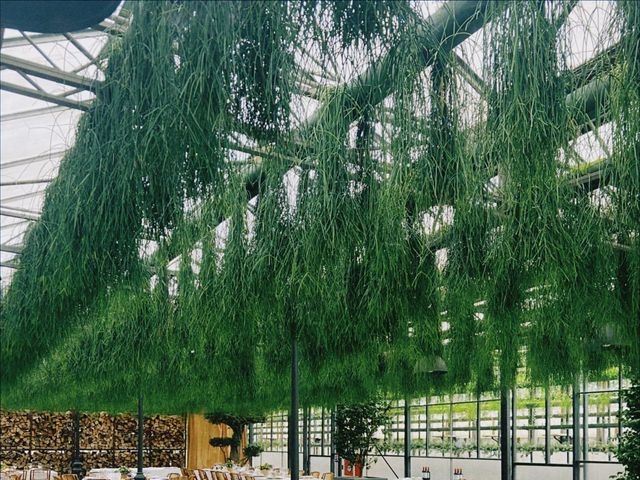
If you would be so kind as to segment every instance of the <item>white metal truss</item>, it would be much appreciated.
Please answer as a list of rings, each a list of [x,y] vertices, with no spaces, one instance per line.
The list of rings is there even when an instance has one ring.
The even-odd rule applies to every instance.
[[[46,186],[56,177],[60,161],[67,149],[73,144],[76,124],[80,114],[88,108],[94,97],[95,90],[103,78],[104,60],[101,55],[102,50],[114,36],[122,36],[129,24],[129,15],[126,10],[117,10],[112,16],[90,29],[59,34],[39,34],[7,29],[3,31],[0,55],[1,135],[0,182],[0,279],[5,286],[17,264],[16,257],[21,253],[24,234],[31,223],[40,217]]]

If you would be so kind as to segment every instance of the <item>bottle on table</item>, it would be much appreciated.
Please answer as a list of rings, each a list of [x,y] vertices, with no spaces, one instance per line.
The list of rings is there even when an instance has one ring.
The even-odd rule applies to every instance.
[[[431,476],[429,467],[428,466],[424,466],[422,472],[422,479],[425,480],[431,480]]]

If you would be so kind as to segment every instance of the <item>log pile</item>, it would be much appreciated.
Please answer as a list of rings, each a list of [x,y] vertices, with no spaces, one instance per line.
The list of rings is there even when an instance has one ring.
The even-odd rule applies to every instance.
[[[28,449],[30,445],[31,415],[23,412],[1,412],[0,417],[0,449]]]
[[[61,473],[68,472],[70,469],[72,454],[71,450],[32,450],[31,452],[30,461],[33,465],[47,467]]]
[[[69,472],[73,449],[73,416],[71,412],[62,413],[16,412],[0,411],[0,462],[21,468],[38,464],[54,469],[60,473]],[[105,413],[97,414],[82,414],[80,418],[80,446],[83,465],[87,470],[94,468],[116,468],[121,465],[135,466],[137,459],[136,445],[137,431],[137,419],[130,415],[112,415]],[[184,418],[177,416],[154,416],[145,418],[144,455],[145,466],[183,466],[185,457],[185,441],[186,427]]]
[[[113,437],[114,435],[113,416],[106,413],[100,413],[98,414],[82,414],[80,420],[80,446],[81,450],[109,449],[113,448]]]
[[[38,433],[32,436],[32,450],[71,450],[73,447],[73,418],[70,412],[65,414],[49,413],[34,413],[31,414],[31,430]]]
[[[135,417],[128,415],[119,415],[114,417],[114,449],[131,449],[135,450],[137,445],[137,435],[138,423]],[[143,445],[147,446],[146,440]],[[147,436],[147,432],[145,432],[145,437]]]

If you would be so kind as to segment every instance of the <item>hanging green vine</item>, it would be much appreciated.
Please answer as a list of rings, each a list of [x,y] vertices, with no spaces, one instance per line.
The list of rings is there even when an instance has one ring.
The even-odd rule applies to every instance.
[[[407,2],[135,2],[131,27],[109,50],[107,70],[93,106],[78,125],[77,139],[48,190],[41,219],[27,233],[19,268],[2,303],[1,381],[2,407],[129,410],[140,391],[149,410],[169,413],[191,411],[259,412],[287,406],[292,334],[298,342],[301,402],[312,406],[351,403],[380,394],[398,398],[460,389],[485,390],[511,386],[519,367],[525,367],[530,384],[571,383],[576,370],[598,372],[619,361],[637,369],[637,340],[605,351],[603,333],[612,330],[621,338],[639,339],[640,231],[638,16],[636,3],[622,1],[611,29],[623,33],[608,88],[607,118],[615,124],[612,154],[602,172],[598,192],[583,181],[585,167],[572,165],[572,144],[588,113],[578,87],[603,73],[575,71],[566,66],[568,32],[561,29],[565,8],[533,0],[482,5],[486,17],[483,97],[470,109],[468,76],[451,50],[456,32],[422,20]],[[455,12],[468,12],[473,20],[454,28],[481,28],[474,5],[460,1]],[[342,69],[352,83],[335,86],[321,75]],[[317,98],[317,110],[298,106],[302,90]],[[433,375],[433,359],[445,359],[448,373]],[[232,149],[260,152],[250,158]],[[596,129],[604,116],[590,119]]]

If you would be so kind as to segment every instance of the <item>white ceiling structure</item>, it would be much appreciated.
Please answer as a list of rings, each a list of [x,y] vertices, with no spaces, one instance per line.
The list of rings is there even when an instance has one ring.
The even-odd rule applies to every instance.
[[[16,258],[20,253],[24,235],[30,223],[39,217],[44,201],[44,193],[49,183],[57,174],[60,161],[65,151],[73,145],[77,120],[94,98],[92,91],[96,83],[103,79],[105,60],[99,55],[111,37],[123,35],[128,21],[124,11],[118,9],[113,15],[93,28],[65,34],[39,34],[6,29],[3,34],[0,56],[0,122],[0,274],[2,285],[6,287],[14,270]]]

